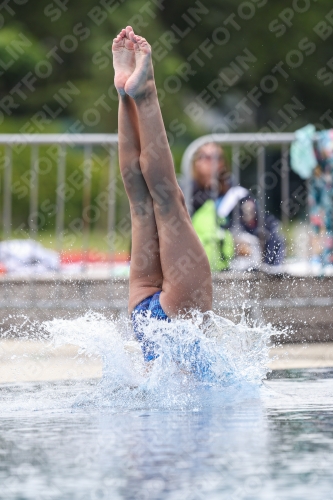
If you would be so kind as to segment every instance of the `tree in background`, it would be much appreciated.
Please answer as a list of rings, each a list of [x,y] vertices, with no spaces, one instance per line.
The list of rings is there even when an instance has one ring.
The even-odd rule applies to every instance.
[[[213,131],[237,132],[246,131],[292,131],[311,121],[323,129],[331,126],[330,98],[333,78],[330,42],[333,37],[333,17],[331,1],[295,0],[288,2],[261,0],[240,1],[222,0],[167,0],[50,0],[7,3],[0,13],[0,132],[115,132],[117,124],[117,97],[114,90],[111,48],[112,40],[122,27],[131,24],[152,43],[160,101],[171,145],[178,167],[181,155],[187,144],[199,135]],[[21,176],[28,167],[30,159],[27,155],[20,160],[16,175]],[[46,183],[41,186],[41,195],[51,197],[51,186]],[[79,198],[71,205],[80,213]],[[246,173],[250,184],[253,171],[250,167]],[[96,179],[96,188],[105,181]],[[15,208],[23,210],[20,201]],[[72,159],[73,166],[80,161]]]

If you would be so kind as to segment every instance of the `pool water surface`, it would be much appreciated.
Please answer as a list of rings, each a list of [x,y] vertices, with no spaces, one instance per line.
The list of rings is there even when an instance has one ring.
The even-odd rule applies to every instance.
[[[269,380],[264,381],[257,394],[243,395],[240,401],[225,400],[222,394],[214,394],[211,404],[185,410],[147,409],[143,400],[142,407],[128,409],[111,407],[79,406],[75,404],[79,395],[95,389],[96,381],[6,385],[1,387],[0,454],[0,498],[4,500],[93,499],[190,499],[243,499],[249,500],[330,499],[333,487],[333,370],[296,370],[273,372]]]
[[[15,355],[9,342],[13,335],[9,330],[6,343],[2,345],[3,355],[8,358],[3,367],[11,368],[18,381],[0,384],[0,500],[118,500],[262,500],[326,500],[333,496],[333,369],[268,371],[270,327],[248,327],[243,321],[237,325],[215,316],[211,318],[211,329],[202,332],[200,318],[146,325],[146,332],[156,343],[158,358],[147,368],[140,350],[130,352],[126,347],[131,334],[125,323],[107,320],[103,316],[88,314],[75,320],[59,320],[30,327],[28,345],[16,340]],[[55,350],[70,345],[77,346],[88,360],[99,357],[103,374],[95,378],[46,382],[19,382],[21,374],[35,375],[36,363],[56,363]],[[31,339],[44,347],[37,356],[31,347]],[[79,367],[85,360],[73,355]],[[60,359],[57,374],[63,368]]]

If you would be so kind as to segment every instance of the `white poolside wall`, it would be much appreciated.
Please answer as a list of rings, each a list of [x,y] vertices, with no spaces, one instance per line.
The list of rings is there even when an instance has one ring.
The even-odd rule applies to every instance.
[[[239,274],[228,272],[213,276],[214,292],[213,308],[216,313],[238,322],[243,311],[249,322],[271,323],[278,328],[288,328],[289,334],[281,340],[287,342],[314,342],[333,341],[333,278],[304,278],[269,276],[259,272]],[[22,323],[22,315],[33,321],[41,321],[56,318],[78,317],[90,310],[105,314],[107,316],[118,314],[127,315],[128,279],[73,278],[57,276],[46,279],[35,277],[25,280],[3,276],[0,280],[0,323],[2,334],[15,322]]]

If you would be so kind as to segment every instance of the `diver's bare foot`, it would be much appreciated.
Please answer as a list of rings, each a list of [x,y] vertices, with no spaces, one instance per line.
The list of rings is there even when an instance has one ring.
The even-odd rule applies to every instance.
[[[113,64],[115,72],[114,83],[117,90],[120,95],[125,95],[125,85],[135,69],[135,63],[134,44],[126,35],[126,30],[122,29],[118,35],[113,41],[112,49],[113,55]]]
[[[151,56],[151,47],[148,43],[145,38],[134,34],[132,29],[129,25],[126,29],[126,37],[134,44],[135,62],[135,70],[125,83],[125,92],[131,97],[136,100],[140,99],[142,97],[147,96],[148,93],[153,90],[155,86],[153,68]]]

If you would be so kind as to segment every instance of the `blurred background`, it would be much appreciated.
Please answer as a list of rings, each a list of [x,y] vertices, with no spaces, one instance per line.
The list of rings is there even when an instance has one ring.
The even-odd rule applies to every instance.
[[[128,23],[153,46],[155,72],[162,110],[178,173],[182,155],[189,143],[201,135],[213,132],[284,132],[293,131],[311,122],[318,130],[329,128],[333,119],[330,109],[332,96],[333,66],[330,38],[333,30],[332,3],[328,0],[269,1],[265,0],[236,1],[154,0],[57,0],[52,1],[14,0],[2,4],[0,14],[0,133],[117,133],[117,96],[114,88],[111,47],[113,37]],[[30,148],[22,147],[13,149],[12,214],[12,237],[21,238],[29,235]],[[80,230],[75,230],[77,220],[82,217],[82,188],[78,174],[83,168],[83,153],[81,148],[69,148],[66,162],[66,183],[73,191],[65,210],[64,248],[79,248],[82,243]],[[50,165],[40,169],[38,204],[38,238],[45,246],[54,247],[54,232],[56,217],[56,160],[45,146]],[[93,160],[91,187],[91,203],[98,206],[99,216],[90,220],[90,247],[101,251],[107,247],[106,238],[99,236],[105,229],[107,211],[96,198],[108,181],[107,152],[97,148]],[[292,220],[304,220],[308,213],[303,181],[297,174],[290,172],[290,196],[293,201]],[[266,194],[266,208],[280,218],[280,185],[278,179]],[[250,190],[256,179],[255,162],[250,160],[241,169],[241,184]],[[116,210],[117,224],[125,218],[128,208],[118,174],[119,185]],[[274,167],[280,152],[272,148],[267,151],[267,172]],[[116,239],[115,246],[119,252],[129,250],[128,237]],[[6,160],[5,147],[1,147],[1,171],[5,170]],[[1,207],[3,203],[3,181],[1,176]],[[230,153],[227,147],[225,156],[230,164]]]

